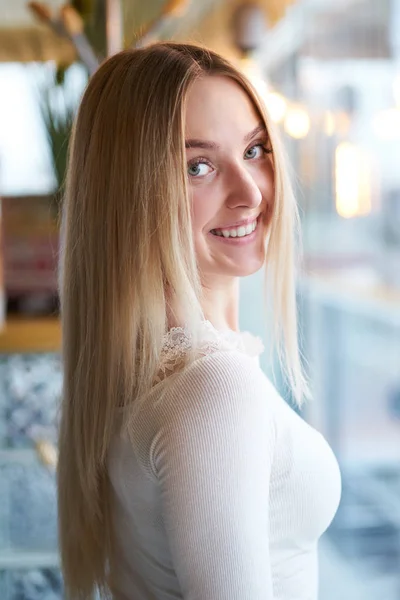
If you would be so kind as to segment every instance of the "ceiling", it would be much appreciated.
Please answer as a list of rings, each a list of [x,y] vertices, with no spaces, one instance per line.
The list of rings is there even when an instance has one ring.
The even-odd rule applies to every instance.
[[[10,28],[19,29],[27,27],[35,27],[38,25],[27,7],[27,0],[0,0],[0,30]],[[150,18],[156,14],[165,3],[165,0],[147,0],[147,3],[142,0],[122,0],[124,12],[134,14],[139,20],[146,17]],[[273,22],[279,19],[288,5],[293,4],[294,0],[260,0],[257,4],[266,8],[270,19]],[[201,8],[208,8],[219,3],[214,0],[204,0],[200,1],[191,2],[189,13],[201,12]],[[56,12],[65,2],[65,0],[45,0],[45,3]],[[226,0],[225,4],[235,4],[234,0]],[[93,0],[88,4],[94,4],[100,0]],[[79,1],[74,3],[79,4]]]
[[[29,10],[27,7],[27,0],[0,0],[0,19],[1,29],[32,27],[37,25]],[[52,8],[57,9],[64,3],[63,0],[46,0],[46,4]]]
[[[390,20],[391,6],[391,0],[348,0],[344,8],[342,0],[342,7],[339,1],[327,10],[322,7],[314,12],[311,23],[307,27],[308,33],[303,46],[303,53],[321,59],[362,58],[386,58],[390,56],[390,49],[388,31],[388,24]]]
[[[60,62],[71,62],[75,56],[75,51],[68,39],[62,39],[52,32],[46,25],[39,23],[33,16],[27,6],[27,0],[0,0],[0,61],[56,60]],[[223,14],[227,17],[234,7],[240,3],[253,1],[251,0],[190,0],[184,17],[179,20],[179,33],[181,37],[191,31],[211,13],[223,9]],[[166,0],[120,0],[123,9],[125,37],[128,41],[133,39],[136,30],[159,14]],[[264,9],[269,23],[273,24],[281,18],[289,5],[293,4],[295,0],[259,0],[258,4]],[[70,0],[72,4],[81,6],[104,7],[106,0]],[[43,0],[56,13],[65,0]]]
[[[229,50],[230,20],[235,7],[246,2],[256,2],[264,11],[268,23],[271,28],[262,54],[267,61],[283,60],[286,52],[291,53],[296,48],[323,58],[339,58],[343,56],[366,57],[370,55],[385,57],[389,53],[387,32],[388,14],[391,0],[319,0],[187,0],[187,9],[184,15],[165,31],[166,36],[180,39],[190,37],[196,39],[196,32],[204,43],[222,51]],[[75,58],[75,51],[69,40],[61,38],[35,19],[27,7],[28,0],[0,0],[0,61],[54,60],[66,63],[72,62]],[[159,15],[167,0],[119,0],[122,8],[126,46],[132,41],[136,32],[145,24]],[[103,12],[107,0],[68,0],[82,9]],[[56,13],[66,0],[42,0]]]
[[[74,49],[69,41],[61,38],[51,31],[49,27],[39,22],[33,15],[28,7],[28,0],[0,0],[0,61],[56,60],[60,62],[70,62],[75,56]],[[129,41],[133,39],[135,33],[139,28],[159,15],[167,0],[120,0],[122,9],[125,38]],[[190,0],[184,16],[180,21],[189,29],[205,16],[209,11],[225,0]],[[92,7],[93,12],[104,13],[107,0],[69,0],[72,5],[82,7]],[[42,0],[56,15],[61,6],[68,2],[61,0]]]
[[[27,6],[27,0],[0,0],[0,61],[14,61],[47,60],[58,58],[62,61],[69,62],[76,55],[69,41],[59,38],[47,27],[36,20]],[[46,4],[56,12],[63,3],[63,0],[46,0]]]
[[[400,4],[400,0],[300,0],[288,11],[285,19],[281,21],[269,32],[258,52],[259,63],[265,72],[280,72],[282,65],[294,57],[306,56],[321,60],[362,59],[388,59],[392,57],[393,51],[390,35],[390,25],[396,1]]]

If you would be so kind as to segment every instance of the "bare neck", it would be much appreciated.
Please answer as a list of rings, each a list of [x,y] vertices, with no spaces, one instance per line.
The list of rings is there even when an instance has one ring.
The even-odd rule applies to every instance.
[[[215,328],[220,330],[229,329],[239,331],[239,280],[236,278],[228,281],[229,282],[222,281],[215,285],[203,285],[202,307],[205,317],[212,323]]]

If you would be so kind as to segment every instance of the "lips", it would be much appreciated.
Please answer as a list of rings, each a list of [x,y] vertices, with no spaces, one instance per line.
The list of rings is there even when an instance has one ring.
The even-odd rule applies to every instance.
[[[228,238],[245,237],[249,235],[257,228],[258,222],[260,215],[259,216],[237,222],[229,225],[216,228],[212,229],[210,233],[217,236],[222,237]]]
[[[247,224],[234,227],[225,228],[221,228],[215,229],[211,231],[212,234],[220,237],[229,238],[241,238],[250,235],[254,232],[257,227],[257,219],[254,220],[247,223]]]
[[[242,220],[218,227],[213,229],[213,231],[215,230],[219,230],[237,228],[241,226],[247,226],[248,224],[258,220],[261,214],[260,212],[257,216],[250,217]]]

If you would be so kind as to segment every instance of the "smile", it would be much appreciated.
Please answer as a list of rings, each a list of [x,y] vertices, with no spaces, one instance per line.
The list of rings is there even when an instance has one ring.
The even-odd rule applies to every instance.
[[[211,233],[216,236],[227,238],[240,238],[248,236],[252,234],[256,230],[258,222],[257,219],[255,219],[248,224],[235,227],[225,228],[221,229],[219,228],[211,230]]]

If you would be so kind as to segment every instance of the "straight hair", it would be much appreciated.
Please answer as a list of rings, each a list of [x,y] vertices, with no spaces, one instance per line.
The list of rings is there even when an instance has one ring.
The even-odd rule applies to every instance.
[[[109,495],[110,491],[106,462],[118,407],[136,406],[149,393],[158,370],[164,335],[168,326],[169,294],[179,301],[179,315],[195,332],[202,319],[201,290],[192,235],[190,198],[187,187],[184,134],[185,106],[189,87],[199,77],[219,75],[231,78],[248,94],[268,130],[272,151],[275,194],[270,223],[265,261],[268,277],[272,284],[275,346],[294,396],[299,403],[307,391],[298,349],[295,289],[295,243],[298,215],[281,146],[262,100],[244,75],[218,54],[193,44],[158,43],[148,47],[123,51],[106,60],[90,80],[79,108],[70,146],[66,191],[62,212],[59,278],[64,375],[59,444],[58,484],[59,538],[66,597],[71,600],[90,600],[96,591],[106,598],[110,585],[109,576],[113,545]]]

